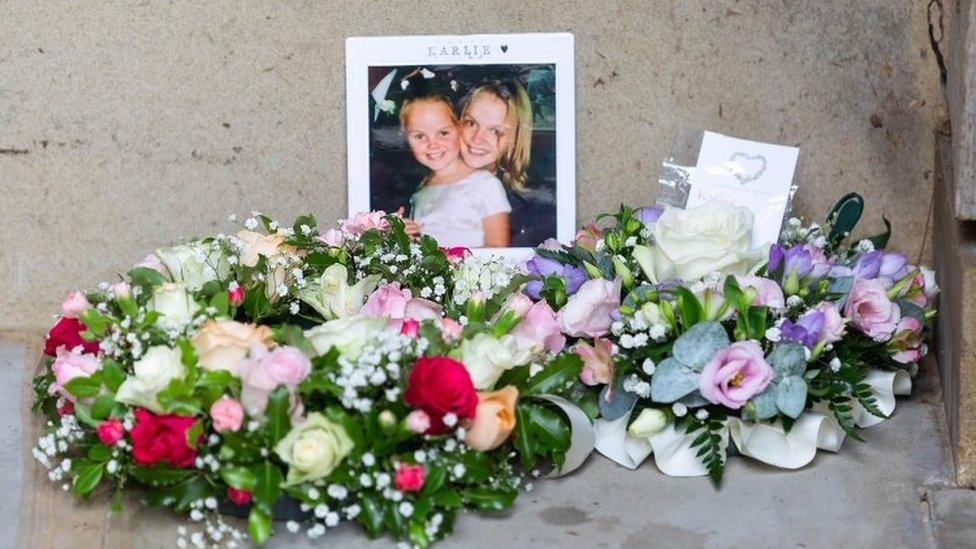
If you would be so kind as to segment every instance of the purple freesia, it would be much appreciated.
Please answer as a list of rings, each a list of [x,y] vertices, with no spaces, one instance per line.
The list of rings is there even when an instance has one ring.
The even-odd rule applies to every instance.
[[[890,287],[894,282],[903,278],[908,275],[908,262],[906,257],[899,253],[890,253],[877,250],[860,254],[856,260],[852,269],[854,276],[861,279],[882,279],[886,286]]]
[[[808,348],[812,348],[821,340],[826,322],[826,318],[824,313],[818,310],[812,310],[799,317],[796,322],[785,320],[780,327],[781,339],[785,341],[792,341],[803,345]]]
[[[820,248],[807,244],[794,246],[787,248],[777,244],[770,247],[767,269],[769,273],[780,272],[780,280],[785,281],[793,275],[798,279],[812,278],[817,279],[824,277],[830,272],[833,266]]]
[[[639,220],[646,226],[648,226],[657,221],[662,214],[664,210],[661,206],[654,206],[642,207],[634,212],[635,217]]]
[[[543,278],[554,275],[563,279],[566,289],[567,296],[575,294],[587,278],[585,271],[571,265],[565,265],[553,259],[537,255],[526,262],[526,268],[531,275],[535,275]],[[544,283],[540,280],[534,280],[527,283],[525,293],[534,300],[539,300]]]

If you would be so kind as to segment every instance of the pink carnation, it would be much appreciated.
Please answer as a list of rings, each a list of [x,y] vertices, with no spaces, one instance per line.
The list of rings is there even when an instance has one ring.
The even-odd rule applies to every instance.
[[[210,409],[210,414],[213,421],[214,429],[219,433],[230,431],[235,432],[239,430],[243,422],[244,415],[244,411],[240,402],[232,398],[226,396],[219,399],[213,403]]]

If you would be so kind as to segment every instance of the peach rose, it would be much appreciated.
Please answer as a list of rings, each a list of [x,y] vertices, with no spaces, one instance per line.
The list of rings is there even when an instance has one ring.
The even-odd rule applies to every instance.
[[[254,231],[242,230],[235,235],[243,245],[240,254],[240,263],[245,266],[250,267],[257,265],[260,255],[270,259],[270,258],[277,254],[285,238],[282,234],[263,235]]]
[[[251,344],[258,343],[267,346],[273,344],[272,333],[270,327],[227,320],[216,321],[212,320],[205,323],[191,341],[198,354],[200,366],[208,370],[227,370],[236,376],[240,377],[239,366],[247,356]]]
[[[483,452],[495,449],[508,439],[515,427],[515,405],[519,394],[517,389],[510,385],[495,391],[478,393],[478,403],[474,420],[467,422],[465,442],[472,449]]]

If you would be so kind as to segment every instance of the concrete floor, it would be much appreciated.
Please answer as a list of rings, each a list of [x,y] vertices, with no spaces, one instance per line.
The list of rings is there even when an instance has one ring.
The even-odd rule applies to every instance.
[[[783,472],[736,457],[731,460],[722,490],[716,491],[706,479],[673,479],[658,472],[650,461],[633,473],[595,455],[578,473],[562,479],[538,482],[534,491],[521,497],[513,510],[504,518],[470,514],[458,520],[455,536],[440,547],[766,547],[976,547],[976,498],[972,492],[952,488],[937,370],[933,361],[920,374],[913,399],[901,401],[892,419],[864,432],[868,442],[847,441],[839,455],[820,453],[813,463],[798,472]],[[37,358],[38,334],[0,334],[0,407],[7,417],[21,417],[29,429],[7,424],[1,431],[0,457],[5,464],[0,490],[11,496],[0,500],[0,547],[173,547],[181,520],[165,512],[141,509],[132,501],[120,515],[111,516],[104,498],[91,505],[79,503],[48,481],[29,453],[40,423],[29,414],[30,391],[27,383]],[[300,535],[288,535],[282,527],[270,547],[390,547],[389,539],[370,543],[357,529],[348,527],[313,542]]]

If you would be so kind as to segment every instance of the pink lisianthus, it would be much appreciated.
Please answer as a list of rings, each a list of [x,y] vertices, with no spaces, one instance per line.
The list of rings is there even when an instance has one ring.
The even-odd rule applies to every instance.
[[[516,344],[523,348],[530,348],[536,351],[545,349],[552,353],[557,353],[565,346],[566,338],[562,335],[559,323],[555,313],[546,301],[539,301],[528,308],[519,324],[514,328],[511,334],[515,338]]]
[[[755,292],[755,296],[751,304],[755,306],[763,306],[771,308],[781,308],[785,307],[785,298],[781,287],[776,281],[766,278],[753,275],[735,276],[741,289],[745,290],[752,288]]]
[[[352,218],[344,220],[341,225],[342,231],[347,233],[360,234],[373,229],[377,229],[381,231],[385,231],[389,229],[389,222],[385,219],[386,213],[383,211],[373,211],[369,212],[360,212],[355,214]]]
[[[763,391],[773,379],[774,371],[766,361],[761,346],[754,340],[736,341],[716,353],[706,365],[700,375],[699,382],[699,391],[704,398],[714,404],[720,404],[732,409],[738,409],[745,405],[750,399]]]
[[[91,306],[83,292],[77,291],[68,294],[63,302],[61,306],[61,313],[63,317],[70,318],[79,318],[81,314]]]
[[[413,295],[409,289],[401,289],[399,282],[379,286],[367,299],[361,310],[361,312],[368,316],[377,318],[382,317],[393,319],[401,319],[405,317],[407,304]]]
[[[224,396],[213,403],[210,409],[210,414],[215,431],[222,433],[229,431],[234,432],[238,431],[243,423],[244,411],[240,402],[228,396]]]
[[[267,405],[268,396],[279,385],[285,385],[293,395],[297,387],[311,372],[311,361],[295,347],[282,346],[270,351],[263,344],[253,344],[250,349],[250,358],[241,366],[242,382],[241,403],[251,416],[262,415]]]
[[[612,282],[601,278],[586,281],[559,312],[557,316],[562,331],[567,335],[575,337],[586,337],[593,338],[602,336],[608,332],[613,320],[612,315],[619,309],[621,280],[617,279]]]
[[[922,354],[922,343],[921,334],[923,326],[915,317],[905,316],[900,320],[894,335],[888,347],[893,351],[892,359],[900,363],[905,364],[915,362],[921,358]]]
[[[344,241],[344,237],[342,231],[333,228],[318,236],[317,240],[331,247],[338,247],[342,245]]]
[[[589,386],[609,383],[613,380],[614,364],[612,360],[614,345],[610,339],[596,338],[592,347],[584,342],[580,342],[574,351],[583,360],[583,368],[580,374],[581,382]]]
[[[839,311],[834,303],[825,301],[818,304],[814,309],[824,314],[824,323],[821,340],[827,343],[832,343],[842,340],[845,330],[845,322]]]
[[[56,357],[51,367],[55,380],[48,388],[49,395],[59,394],[68,401],[75,402],[76,397],[68,392],[64,387],[71,380],[78,377],[86,377],[92,375],[101,368],[101,364],[97,356],[93,354],[72,352],[64,347],[59,347],[56,352]]]
[[[868,279],[856,278],[853,284],[844,309],[844,313],[851,321],[852,325],[876,341],[885,341],[890,337],[898,325],[901,315],[898,305],[890,301],[886,294],[885,283],[880,279]]]

